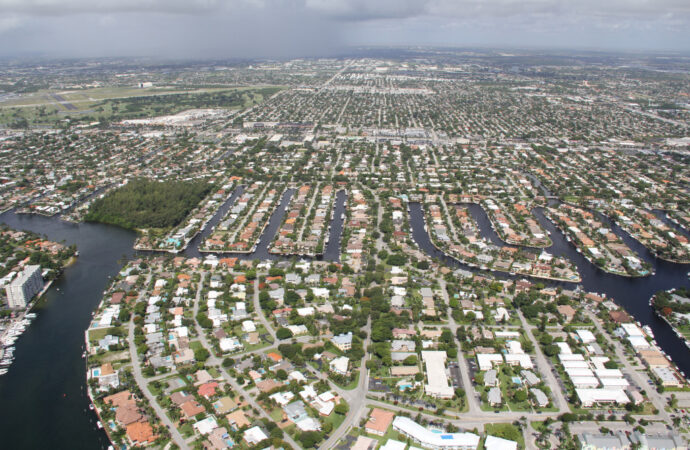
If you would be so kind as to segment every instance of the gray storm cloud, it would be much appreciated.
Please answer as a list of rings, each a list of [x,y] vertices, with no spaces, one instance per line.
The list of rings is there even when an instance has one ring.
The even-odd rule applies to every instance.
[[[337,52],[347,45],[375,44],[413,44],[518,46],[545,43],[567,47],[625,48],[690,50],[690,0],[322,0],[0,0],[0,55],[11,55],[25,52],[61,56],[159,55],[168,57],[211,56],[269,57],[322,55]]]

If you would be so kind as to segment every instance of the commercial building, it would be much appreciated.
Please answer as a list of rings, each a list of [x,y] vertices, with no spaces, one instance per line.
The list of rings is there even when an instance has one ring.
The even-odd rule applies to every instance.
[[[493,436],[488,435],[484,443],[484,450],[517,450],[518,446],[517,442]]]
[[[422,358],[425,364],[428,382],[425,386],[425,392],[429,395],[439,398],[452,398],[454,394],[453,387],[449,385],[448,379],[446,373],[445,363],[447,356],[445,351],[422,351]]]
[[[25,267],[22,273],[13,281],[6,288],[8,303],[9,308],[25,308],[32,298],[42,290],[44,285],[41,273],[41,269],[39,265],[30,265]]]
[[[440,433],[434,432],[426,428],[406,417],[397,416],[393,422],[393,428],[426,448],[437,449],[464,450],[477,449],[480,439],[478,435],[470,433]]]
[[[583,450],[628,450],[633,448],[648,449],[683,450],[687,450],[688,446],[680,436],[676,434],[660,434],[650,435],[642,434],[636,431],[629,436],[620,431],[614,434],[603,434],[583,433],[578,436]]]
[[[577,395],[583,407],[590,407],[596,404],[626,404],[630,402],[629,398],[625,393],[623,389],[575,389]]]

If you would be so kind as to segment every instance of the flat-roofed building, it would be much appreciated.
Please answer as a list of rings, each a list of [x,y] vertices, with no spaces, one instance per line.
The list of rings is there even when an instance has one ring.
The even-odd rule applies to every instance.
[[[397,416],[393,422],[393,428],[404,435],[426,448],[437,449],[470,450],[475,449],[479,446],[480,437],[472,433],[442,433],[434,432],[426,428],[409,418],[401,416]]]
[[[535,399],[535,403],[540,407],[543,408],[549,405],[549,400],[545,393],[541,390],[537,388],[533,388],[529,391],[534,395]]]
[[[487,435],[483,446],[485,450],[517,450],[518,446],[517,442],[498,437]]]
[[[577,395],[584,407],[590,407],[596,404],[626,404],[630,402],[629,398],[625,393],[623,389],[575,389]]]
[[[622,432],[619,432],[613,435],[609,434],[601,434],[583,433],[578,436],[580,441],[582,450],[628,450],[632,448],[626,435]]]
[[[41,273],[41,267],[38,265],[27,265],[24,269],[6,288],[8,304],[9,308],[25,308],[32,298],[42,290],[44,285]]]
[[[454,394],[453,387],[449,385],[448,379],[446,373],[445,363],[447,356],[446,351],[422,351],[421,354],[426,368],[428,384],[425,385],[425,392],[429,395],[440,398],[452,398]]]
[[[494,365],[503,363],[503,354],[480,353],[476,355],[479,367],[479,370],[484,371],[492,369]]]
[[[682,386],[682,382],[679,378],[674,371],[667,367],[656,367],[652,369],[655,376],[660,380],[662,385],[666,387],[678,387]]]

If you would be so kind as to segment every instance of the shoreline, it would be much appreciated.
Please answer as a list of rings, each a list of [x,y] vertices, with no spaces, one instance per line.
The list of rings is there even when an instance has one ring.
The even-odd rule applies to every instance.
[[[570,237],[570,239],[566,239],[575,249],[580,254],[591,264],[595,267],[607,273],[632,279],[649,277],[655,274],[651,271],[645,275],[639,274],[633,275],[626,272],[624,273],[611,270],[606,267],[601,267],[593,261],[590,255],[576,243],[575,239],[571,237],[569,233],[565,232],[559,224],[559,222],[553,219],[546,209],[544,209],[544,216],[552,222],[556,228],[560,230],[565,237]]]
[[[458,258],[449,252],[446,251],[437,246],[428,231],[428,227],[426,221],[426,214],[423,208],[423,214],[424,230],[429,237],[429,241],[434,248],[445,255],[455,260],[460,263],[476,269],[488,272],[494,272],[514,276],[522,276],[530,278],[541,279],[550,281],[571,283],[578,284],[582,282],[582,277],[578,274],[577,280],[541,276],[530,274],[526,274],[522,272],[510,272],[492,268],[484,267],[473,263],[467,262],[463,259]],[[409,205],[408,210],[409,212]]]

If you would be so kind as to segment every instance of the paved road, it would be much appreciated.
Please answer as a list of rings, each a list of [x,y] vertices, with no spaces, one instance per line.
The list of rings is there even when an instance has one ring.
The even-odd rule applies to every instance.
[[[463,385],[465,391],[469,409],[469,413],[477,413],[481,411],[480,405],[475,392],[474,387],[469,375],[470,373],[467,361],[462,351],[462,347],[457,340],[457,332],[458,326],[453,317],[450,309],[448,293],[447,292],[446,283],[443,276],[438,276],[437,280],[440,286],[445,303],[448,308],[449,327],[458,346],[458,354],[459,368]]]
[[[366,395],[368,391],[369,381],[369,374],[365,364],[369,355],[367,351],[361,361],[359,381],[356,389],[352,391],[349,402],[349,411],[344,420],[337,430],[333,431],[329,439],[319,447],[324,450],[334,448],[337,443],[347,432],[351,426],[356,426],[364,413],[366,408]],[[370,345],[371,323],[371,318],[369,318],[366,326],[364,329],[367,333],[367,338],[364,343],[364,350]]]
[[[208,350],[211,355],[205,365],[212,366],[217,366],[224,379],[231,385],[234,390],[244,397],[251,406],[257,410],[264,417],[273,420],[259,404],[255,401],[253,397],[244,390],[236,381],[222,366],[222,361],[216,356],[212,346],[207,340],[205,332],[195,319],[195,328],[198,334],[199,339],[203,346]],[[203,271],[198,285],[193,308],[195,318],[198,311],[204,279],[207,273]],[[297,449],[302,448],[285,432],[284,440],[290,444],[293,448]],[[265,349],[261,349],[263,352]]]
[[[534,337],[532,330],[533,326],[528,323],[524,317],[521,311],[518,310],[518,315],[527,335],[534,347],[538,366],[546,383],[551,389],[554,402],[560,413],[570,412],[570,408],[558,382],[551,369],[552,366],[544,355],[539,344]]]
[[[278,340],[277,339],[275,331],[265,316],[260,304],[259,299],[259,277],[258,275],[254,283],[254,293],[253,297],[254,309],[260,320],[272,338],[274,343]]]
[[[655,387],[647,383],[648,378],[643,377],[639,370],[634,368],[628,359],[619,340],[613,338],[612,343],[614,347],[617,358],[624,366],[625,370],[640,389],[645,390],[648,397],[654,406],[659,412],[658,416],[666,423],[671,424],[673,423],[669,414],[665,409],[666,403],[663,397],[656,391]],[[585,313],[593,322],[598,331],[605,336],[609,335],[603,328],[599,319],[589,310],[585,308]]]
[[[165,412],[160,406],[148,388],[148,380],[143,377],[141,370],[140,362],[134,341],[134,324],[131,320],[129,323],[128,337],[130,356],[132,363],[134,377],[141,390],[151,406],[154,410],[162,422],[168,429],[174,442],[178,445],[180,449],[185,449],[189,450],[189,447],[175,426],[170,420]]]

